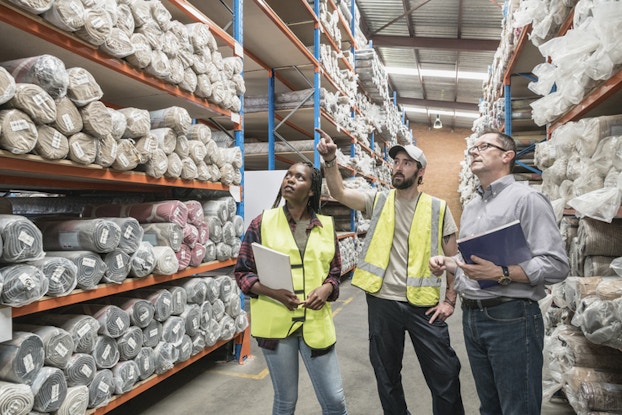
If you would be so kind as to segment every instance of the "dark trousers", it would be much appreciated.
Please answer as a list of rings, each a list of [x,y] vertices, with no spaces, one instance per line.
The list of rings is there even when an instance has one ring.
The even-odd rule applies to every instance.
[[[396,415],[409,414],[405,400],[401,377],[402,364],[406,332],[408,332],[428,386],[432,394],[433,404],[433,413],[437,415],[463,415],[464,411],[460,391],[459,373],[461,366],[455,351],[451,348],[447,323],[436,320],[433,324],[429,324],[429,316],[424,315],[428,307],[416,307],[408,303],[378,298],[367,294],[369,334],[369,354],[371,363],[374,368],[380,400],[385,414]],[[417,394],[422,391],[410,391],[410,393]]]

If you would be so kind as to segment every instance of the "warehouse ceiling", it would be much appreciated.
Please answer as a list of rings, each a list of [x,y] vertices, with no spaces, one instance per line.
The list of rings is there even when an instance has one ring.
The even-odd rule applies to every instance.
[[[478,104],[482,95],[482,78],[487,72],[499,44],[502,27],[503,12],[501,4],[494,0],[355,0],[361,15],[360,26],[364,36],[369,40],[387,69],[396,68],[414,70],[414,74],[389,74],[389,88],[396,93],[398,106],[407,110],[406,115],[411,124],[416,123],[432,127],[438,115],[444,128],[471,128],[474,120],[478,115]],[[479,74],[480,79],[467,79],[468,72]],[[445,77],[440,77],[438,71]]]

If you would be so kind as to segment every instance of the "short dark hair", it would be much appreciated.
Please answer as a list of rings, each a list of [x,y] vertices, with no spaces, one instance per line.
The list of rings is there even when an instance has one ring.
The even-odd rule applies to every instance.
[[[498,131],[493,130],[489,130],[484,132],[484,134],[495,134],[496,137],[501,144],[501,148],[502,147],[508,151],[514,151],[514,156],[510,163],[510,172],[514,168],[517,152],[517,148],[515,140],[511,136]]]

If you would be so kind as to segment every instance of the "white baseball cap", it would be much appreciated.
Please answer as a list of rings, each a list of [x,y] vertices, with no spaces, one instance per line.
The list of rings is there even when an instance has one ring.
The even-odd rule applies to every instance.
[[[422,168],[425,168],[427,164],[427,160],[422,150],[414,145],[410,144],[405,146],[397,145],[393,146],[389,151],[390,158],[395,158],[398,152],[403,151],[407,153],[410,157],[421,164]]]

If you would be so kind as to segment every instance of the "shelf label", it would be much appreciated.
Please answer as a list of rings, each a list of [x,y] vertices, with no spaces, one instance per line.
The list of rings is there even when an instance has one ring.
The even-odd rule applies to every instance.
[[[229,188],[229,192],[232,196],[234,198],[235,202],[240,203],[241,201],[241,190],[240,186],[230,185]]]
[[[238,124],[241,122],[241,118],[239,113],[237,113],[231,112],[231,118],[230,116],[231,121],[237,124]]]
[[[236,41],[234,44],[234,52],[235,56],[242,57],[243,59],[244,55],[244,51],[242,45],[238,42]]]

